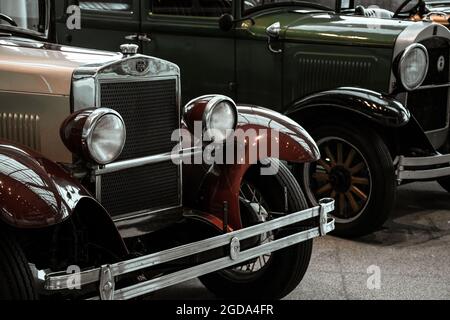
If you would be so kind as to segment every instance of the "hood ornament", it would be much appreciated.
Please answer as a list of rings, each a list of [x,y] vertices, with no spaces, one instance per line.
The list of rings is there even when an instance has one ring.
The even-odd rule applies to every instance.
[[[120,50],[123,55],[128,56],[136,55],[138,53],[139,47],[138,45],[134,44],[123,44],[120,46]]]

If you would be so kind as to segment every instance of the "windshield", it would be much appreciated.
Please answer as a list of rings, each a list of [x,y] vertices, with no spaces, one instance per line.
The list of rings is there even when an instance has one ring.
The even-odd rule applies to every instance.
[[[46,6],[46,0],[0,0],[0,29],[41,35],[45,34],[47,29],[46,16],[45,12]]]
[[[335,10],[336,0],[326,0],[306,1],[284,0],[243,0],[243,9],[244,15],[261,10],[262,9],[270,7],[282,6],[291,4],[294,5],[298,5],[300,9],[305,9],[317,11],[324,10]]]
[[[371,7],[387,9],[388,10],[393,11],[397,10],[397,9],[404,0],[356,0],[355,2],[355,6],[361,5],[367,8],[367,7]],[[406,9],[417,4],[418,0],[413,0],[415,1],[411,1],[411,4],[404,9]]]

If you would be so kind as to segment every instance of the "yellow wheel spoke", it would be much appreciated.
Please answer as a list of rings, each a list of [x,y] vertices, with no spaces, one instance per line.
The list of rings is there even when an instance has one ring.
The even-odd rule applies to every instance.
[[[349,192],[348,191],[345,195],[349,202],[352,209],[354,213],[357,213],[360,209],[360,208],[352,194]]]
[[[350,151],[348,156],[344,164],[345,169],[346,168],[350,168],[350,166],[352,163],[356,154],[356,151],[354,149],[350,149],[352,150]]]
[[[353,193],[361,199],[365,201],[367,201],[368,197],[365,193],[355,186],[352,186],[351,188],[351,192]]]
[[[351,174],[353,175],[359,172],[365,168],[365,166],[364,162],[362,162],[353,167],[349,169]]]
[[[332,185],[329,183],[320,188],[317,192],[319,194],[324,194],[330,192],[332,189]]]
[[[366,178],[352,177],[352,184],[363,185],[369,185],[369,179]]]
[[[345,195],[342,193],[340,193],[339,196],[339,213],[342,218],[344,215],[345,199]]]
[[[337,163],[338,165],[342,165],[343,163],[343,147],[342,143],[338,143],[337,146]]]
[[[314,173],[312,177],[316,180],[322,182],[328,182],[329,180],[329,175],[327,173],[323,173],[318,172]]]

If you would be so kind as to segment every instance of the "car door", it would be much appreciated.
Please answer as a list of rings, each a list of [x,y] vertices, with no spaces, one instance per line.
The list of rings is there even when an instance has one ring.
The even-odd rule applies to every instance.
[[[237,10],[237,17],[240,22],[236,24],[235,28],[236,40],[236,63],[237,101],[248,104],[254,104],[270,108],[279,111],[283,111],[283,59],[282,40],[277,44],[275,50],[270,50],[268,43],[268,37],[266,33],[266,28],[276,21],[269,21],[264,18],[249,19],[246,10],[252,7],[254,3],[261,3],[254,0],[250,1],[238,0],[239,6]]]
[[[142,42],[144,53],[176,63],[181,69],[183,103],[187,103],[191,99],[200,95],[214,93],[235,97],[235,44],[234,33],[221,31],[219,27],[219,17],[226,13],[232,14],[234,8],[232,0],[142,0],[142,36],[146,41]]]
[[[114,51],[118,51],[121,44],[132,41],[125,39],[131,36],[139,33],[140,23],[140,0],[82,0],[78,1],[68,0],[55,0],[56,24],[56,33],[58,43],[83,47]],[[67,12],[67,8],[72,5],[77,5],[81,10],[81,22],[80,29],[76,29],[72,23],[74,11]]]

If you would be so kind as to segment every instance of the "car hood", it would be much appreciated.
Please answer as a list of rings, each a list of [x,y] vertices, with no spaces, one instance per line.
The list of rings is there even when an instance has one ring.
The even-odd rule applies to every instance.
[[[407,27],[413,23],[409,21],[370,18],[342,15],[331,13],[308,13],[300,11],[292,11],[281,13],[269,13],[262,15],[255,19],[255,24],[252,28],[254,32],[265,36],[265,28],[276,22],[280,22],[283,31],[282,38],[288,41],[294,41],[310,43],[341,44],[345,45],[364,46],[393,47],[398,36]]]
[[[20,38],[9,37],[7,38],[0,38],[0,90],[5,91],[20,92],[55,95],[70,95],[73,71],[80,66],[93,65],[100,65],[120,59],[122,55],[118,53],[114,53],[57,45],[31,40]]]

